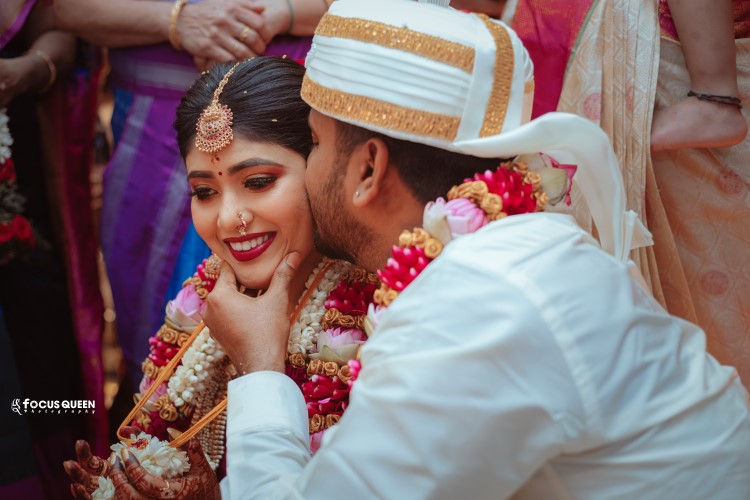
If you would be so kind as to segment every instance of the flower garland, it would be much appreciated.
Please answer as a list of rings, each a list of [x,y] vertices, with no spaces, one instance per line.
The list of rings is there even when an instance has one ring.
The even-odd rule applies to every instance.
[[[361,367],[358,357],[359,350],[367,338],[364,328],[364,319],[379,283],[375,275],[346,263],[338,263],[341,267],[327,283],[328,292],[319,290],[311,300],[310,322],[301,328],[300,341],[290,335],[289,354],[285,372],[300,386],[307,405],[311,452],[316,452],[319,448],[326,430],[336,424],[348,405],[349,394]]]
[[[542,211],[551,198],[556,201],[565,199],[570,189],[570,183],[575,167],[567,165],[563,166],[552,160],[552,168],[545,168],[541,172],[531,171],[525,162],[504,162],[494,171],[485,171],[452,188],[447,195],[448,201],[439,198],[425,207],[423,227],[404,232],[400,235],[398,245],[393,247],[392,256],[378,275],[382,283],[374,295],[374,304],[370,306],[365,326],[369,335],[376,326],[385,310],[424,270],[427,266],[441,254],[445,245],[457,237],[474,232],[493,221],[509,216]]]
[[[348,403],[348,394],[359,368],[356,358],[359,348],[367,338],[363,328],[364,318],[378,284],[376,276],[342,261],[322,261],[306,281],[306,293],[322,272],[315,289],[302,297],[309,296],[306,302],[298,304],[298,313],[290,331],[286,372],[300,387],[306,399],[310,420],[311,448],[316,451],[325,429],[336,423]],[[183,431],[196,422],[226,396],[227,382],[236,375],[236,371],[217,343],[211,337],[205,328],[195,340],[168,381],[162,384],[136,417],[134,424],[149,434],[167,441],[167,427]],[[205,311],[205,299],[215,284],[222,261],[212,255],[198,267],[193,277],[185,281],[183,288],[176,298],[168,304],[165,323],[150,341],[150,353],[142,365],[144,376],[140,389],[143,395],[188,338],[189,334],[200,322]],[[224,438],[226,419],[225,413],[209,424],[198,436],[213,468],[217,467],[224,452]],[[331,387],[330,391],[323,390],[322,386]]]
[[[0,109],[0,265],[10,262],[13,258],[34,248],[36,241],[32,228],[28,220],[21,215],[26,200],[18,191],[16,180],[15,166],[11,158],[10,146],[14,143],[8,126],[9,120],[5,109]]]
[[[189,469],[189,462],[186,452],[170,447],[167,443],[142,432],[137,435],[131,434],[129,443],[117,443],[111,446],[112,454],[109,459],[110,465],[114,465],[115,457],[121,456],[122,450],[126,449],[133,454],[144,469],[150,473],[168,479],[183,476]],[[107,500],[115,497],[115,487],[113,481],[108,477],[98,476],[98,488],[91,495],[92,500]]]

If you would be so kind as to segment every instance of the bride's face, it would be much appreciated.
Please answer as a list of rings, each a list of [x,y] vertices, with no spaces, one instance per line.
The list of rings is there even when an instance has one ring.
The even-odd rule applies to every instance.
[[[293,150],[274,144],[249,141],[236,136],[228,147],[213,155],[201,152],[193,148],[186,157],[189,184],[193,192],[191,209],[194,225],[198,233],[216,255],[230,264],[241,284],[252,289],[263,289],[267,287],[278,264],[291,251],[299,252],[304,262],[313,254],[312,220],[307,201],[304,180],[306,162],[304,158]],[[242,224],[239,213],[245,221],[244,237],[239,230]]]

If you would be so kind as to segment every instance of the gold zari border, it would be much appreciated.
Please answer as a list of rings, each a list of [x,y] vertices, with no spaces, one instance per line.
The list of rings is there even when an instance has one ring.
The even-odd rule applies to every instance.
[[[435,36],[413,31],[406,27],[397,27],[374,21],[357,18],[349,18],[326,14],[316,28],[315,35],[342,38],[375,44],[385,47],[411,53],[444,64],[457,68],[467,73],[472,73],[475,57],[475,52],[473,48],[456,42],[452,42]]]
[[[488,30],[495,41],[496,51],[493,85],[482,128],[480,132],[480,137],[492,136],[500,133],[506,114],[513,76],[514,64],[514,55],[512,42],[508,33],[504,28],[491,20],[487,15],[478,15],[486,25]]]
[[[443,114],[427,112],[390,103],[369,97],[352,94],[327,88],[319,84],[306,75],[302,85],[301,96],[311,107],[333,117],[372,125],[394,131],[428,137],[450,142],[454,140],[457,134],[461,118]]]

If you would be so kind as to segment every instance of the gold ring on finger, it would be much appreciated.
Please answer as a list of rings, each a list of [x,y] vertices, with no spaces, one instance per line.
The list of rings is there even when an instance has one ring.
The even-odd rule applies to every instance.
[[[243,44],[245,40],[250,33],[251,32],[251,28],[249,26],[245,25],[240,34],[239,39]]]

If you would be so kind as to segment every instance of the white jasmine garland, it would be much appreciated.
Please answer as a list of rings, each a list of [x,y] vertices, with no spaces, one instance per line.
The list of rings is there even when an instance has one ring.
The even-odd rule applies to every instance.
[[[210,336],[208,328],[204,328],[182,358],[182,364],[176,368],[175,372],[169,380],[167,391],[168,397],[177,408],[187,404],[193,404],[196,395],[204,391],[214,366],[224,358],[225,354],[216,341]]]
[[[111,479],[107,477],[99,476],[98,481],[99,486],[91,495],[92,500],[108,500],[114,498],[115,492],[115,488],[113,483]]]
[[[144,469],[153,474],[166,479],[170,479],[183,476],[189,469],[189,462],[186,452],[170,446],[168,442],[162,441],[157,438],[141,431],[137,436],[132,433],[130,437],[133,441],[130,445],[122,441],[111,446],[111,450],[119,457],[122,449],[126,449],[133,454]],[[138,446],[132,445],[138,442]]]
[[[0,163],[3,163],[11,157],[11,152],[10,147],[13,143],[13,141],[8,125],[9,120],[6,109],[2,108],[0,111]]]
[[[316,290],[304,306],[290,330],[288,349],[289,354],[299,353],[306,354],[318,351],[316,345],[318,336],[322,329],[320,323],[326,311],[324,306],[330,292],[335,288],[352,266],[348,262],[336,261],[326,272]],[[321,263],[313,272],[306,283],[306,290],[310,287],[325,263]]]

